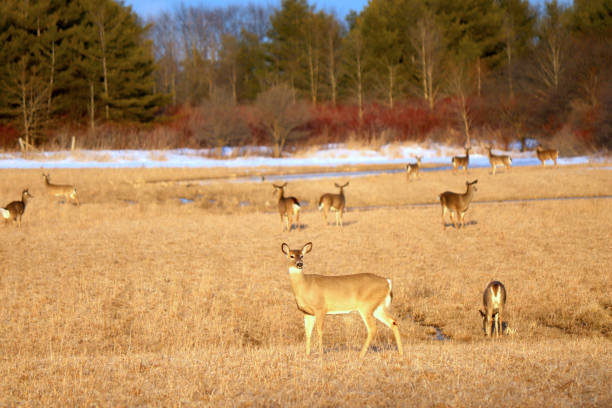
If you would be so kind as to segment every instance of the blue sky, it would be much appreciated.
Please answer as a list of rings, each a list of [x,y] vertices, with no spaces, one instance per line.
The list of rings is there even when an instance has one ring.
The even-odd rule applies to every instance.
[[[192,5],[205,5],[209,7],[223,7],[230,4],[243,5],[251,3],[257,4],[278,6],[281,0],[123,0],[125,5],[130,5],[135,12],[145,19],[148,17],[157,15],[160,11],[173,11],[179,4]],[[323,10],[327,12],[335,12],[342,20],[350,10],[361,11],[369,0],[319,0],[315,1],[309,0],[308,3],[315,6],[316,10]]]
[[[190,5],[205,5],[211,7],[223,7],[229,4],[245,5],[251,3],[278,6],[281,0],[123,0],[126,5],[132,6],[133,10],[145,19],[155,16],[163,11],[172,11],[181,4]],[[369,0],[309,0],[308,3],[315,6],[316,10],[323,10],[327,12],[334,12],[339,18],[343,20],[350,10],[361,11],[367,4]],[[530,3],[537,5],[543,4],[545,0],[530,0]],[[560,0],[559,3],[564,4],[571,4],[571,0]]]

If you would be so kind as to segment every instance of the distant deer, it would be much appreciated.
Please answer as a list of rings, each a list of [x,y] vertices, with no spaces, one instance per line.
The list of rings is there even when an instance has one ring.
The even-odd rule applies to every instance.
[[[480,313],[483,319],[483,329],[487,337],[490,337],[492,333],[492,325],[496,333],[496,337],[502,335],[503,326],[502,321],[502,315],[506,300],[506,290],[503,284],[498,281],[492,281],[487,286],[483,294],[483,302],[485,311],[479,310]]]
[[[554,166],[557,167],[558,151],[559,150],[553,149],[545,149],[540,146],[537,146],[536,150],[536,154],[538,158],[541,162],[542,167],[546,166],[545,165],[545,161],[547,160],[551,160],[554,162]]]
[[[422,156],[416,156],[416,163],[414,164],[410,163],[406,165],[406,172],[408,181],[410,181],[412,176],[413,176],[414,174],[415,178],[419,178],[421,163]]]
[[[349,181],[343,185],[335,183],[334,184],[339,190],[338,194],[327,193],[321,196],[320,198],[318,207],[322,214],[325,223],[327,226],[327,214],[330,210],[335,212],[336,220],[336,226],[340,225],[342,228],[343,224],[343,213],[345,206],[345,198],[344,194],[343,189],[349,185]]]
[[[306,354],[310,355],[311,336],[313,328],[316,324],[319,341],[319,352],[323,355],[323,346],[322,342],[324,317],[328,314],[343,314],[355,311],[359,312],[366,326],[368,334],[360,353],[360,358],[365,355],[376,332],[376,318],[393,331],[397,345],[399,354],[403,354],[403,350],[398,326],[396,320],[385,311],[390,305],[392,298],[392,287],[391,280],[369,273],[335,276],[328,276],[303,273],[303,256],[311,251],[313,243],[309,242],[300,249],[291,250],[285,242],[281,247],[282,253],[286,255],[289,261],[289,276],[297,305],[298,309],[304,314],[304,319],[306,338]]]
[[[452,157],[453,174],[454,173],[456,173],[457,169],[462,166],[463,166],[465,174],[467,174],[467,171],[469,163],[469,152],[471,149],[471,147],[465,147],[465,156],[456,156]]]
[[[63,197],[67,201],[71,200],[77,204],[75,205],[80,205],[77,195],[77,192],[75,187],[71,185],[66,185],[52,184],[50,181],[50,174],[41,174],[45,180],[45,186],[48,194],[54,197]]]
[[[457,227],[454,215],[458,215],[462,227],[464,227],[464,216],[467,211],[477,189],[475,185],[479,180],[475,180],[471,182],[466,181],[466,191],[464,194],[447,191],[439,195],[439,197],[442,209],[442,221],[443,229],[446,229],[445,219],[444,216],[448,210],[450,214],[450,219],[456,229]]]
[[[506,171],[509,171],[511,168],[512,160],[510,156],[506,155],[496,155],[491,152],[492,148],[491,146],[485,146],[486,151],[487,150],[490,163],[492,170],[492,174],[495,175],[497,166],[505,166]]]
[[[282,185],[273,184],[275,194],[278,190],[279,201],[278,199],[278,208],[281,220],[281,224],[284,232],[286,226],[286,231],[290,231],[293,224],[293,215],[296,219],[296,225],[299,226],[299,212],[301,208],[298,200],[294,197],[284,197],[284,189],[287,185],[287,182]]]
[[[29,193],[28,189],[24,189],[22,193],[22,197],[21,201],[15,201],[11,202],[3,208],[0,208],[0,213],[5,220],[5,225],[10,220],[16,221],[19,228],[21,225],[21,220],[25,210],[28,199],[34,197]]]

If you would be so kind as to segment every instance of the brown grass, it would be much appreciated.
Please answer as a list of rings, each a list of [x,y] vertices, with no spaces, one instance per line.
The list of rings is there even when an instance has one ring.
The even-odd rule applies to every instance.
[[[408,184],[403,174],[352,179],[346,191],[348,207],[344,229],[326,226],[313,206],[320,193],[333,190],[333,179],[289,183],[289,193],[310,201],[302,217],[303,229],[282,234],[270,183],[150,183],[146,181],[191,179],[222,174],[228,170],[56,170],[51,172],[54,182],[76,184],[82,204],[80,208],[45,198],[40,171],[1,170],[0,195],[6,203],[17,198],[23,185],[35,196],[27,209],[21,229],[7,225],[0,236],[0,354],[0,405],[50,406],[224,405],[305,406],[485,406],[607,406],[611,404],[612,267],[612,199],[474,204],[466,216],[466,230],[442,229],[436,195],[447,189],[462,191],[465,178],[446,172],[422,174],[422,179]],[[372,272],[394,279],[393,313],[400,322],[406,354],[398,356],[390,331],[381,326],[372,348],[363,360],[356,358],[366,332],[357,315],[327,317],[324,356],[305,357],[302,318],[296,309],[279,244],[301,245],[311,240],[315,247],[305,260],[306,272],[334,274]],[[521,168],[493,177],[484,170],[471,170],[470,178],[480,179],[475,201],[539,197],[612,195],[612,171],[582,166],[555,169]],[[503,281],[509,293],[505,319],[514,335],[491,341],[483,338],[479,313],[483,288],[492,278]],[[435,327],[440,327],[451,341],[434,341]],[[192,204],[181,204],[178,197],[196,198]],[[355,209],[367,205],[386,206],[378,209]],[[404,206],[410,203],[433,203],[425,206]]]

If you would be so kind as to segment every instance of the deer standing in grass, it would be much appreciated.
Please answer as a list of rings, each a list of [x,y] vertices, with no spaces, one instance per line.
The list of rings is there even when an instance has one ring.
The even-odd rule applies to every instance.
[[[558,151],[559,150],[553,149],[545,149],[540,146],[537,146],[536,150],[536,154],[538,158],[541,162],[542,167],[545,167],[545,161],[547,160],[551,160],[554,162],[554,166],[557,167]]]
[[[413,177],[414,174],[415,178],[419,178],[421,163],[422,156],[416,156],[416,163],[414,164],[410,163],[406,165],[406,172],[408,181],[411,181],[412,175]]]
[[[512,160],[510,156],[506,155],[496,155],[491,152],[492,148],[491,146],[485,146],[486,151],[487,150],[490,163],[492,170],[492,174],[495,175],[497,166],[505,166],[506,171],[509,171],[511,168]]]
[[[284,232],[286,226],[287,231],[290,231],[293,224],[293,215],[296,219],[296,225],[299,226],[299,212],[301,208],[298,200],[294,197],[284,197],[284,189],[287,185],[287,182],[282,185],[273,184],[275,194],[278,191],[279,198],[278,203],[278,208],[280,216],[281,222],[282,227]]]
[[[21,201],[15,201],[11,202],[3,208],[0,208],[0,213],[5,220],[5,225],[10,220],[16,221],[19,228],[21,225],[21,220],[25,210],[28,199],[34,197],[29,193],[28,189],[24,189],[22,193],[22,197]]]
[[[471,148],[472,147],[465,147],[465,156],[456,156],[452,157],[452,161],[453,171],[456,174],[457,169],[462,166],[463,166],[465,174],[467,174],[467,171],[469,163],[469,152]]]
[[[502,323],[502,315],[506,300],[506,290],[503,284],[498,281],[492,281],[487,286],[483,294],[483,302],[485,311],[479,310],[480,313],[483,319],[483,329],[487,337],[491,337],[492,329],[496,332],[496,337],[502,335],[503,326]]]
[[[75,205],[80,205],[77,195],[77,192],[75,187],[71,185],[66,185],[52,184],[50,181],[50,174],[41,174],[45,180],[45,186],[48,194],[54,197],[63,197],[67,201],[71,200],[77,204]]]
[[[328,314],[342,314],[358,311],[366,326],[368,334],[360,353],[360,358],[365,355],[376,332],[376,318],[393,331],[397,345],[399,354],[403,354],[403,350],[398,326],[396,320],[385,311],[390,305],[392,298],[392,290],[391,280],[369,273],[335,276],[328,276],[303,273],[303,256],[311,251],[313,243],[309,242],[300,249],[291,250],[285,242],[281,247],[282,253],[286,255],[289,261],[289,275],[298,309],[304,314],[304,321],[306,337],[306,354],[310,356],[311,333],[316,324],[319,341],[319,353],[323,356],[323,346],[322,342],[324,317]]]
[[[343,224],[343,213],[345,206],[345,198],[344,194],[343,189],[349,185],[349,181],[343,185],[335,183],[334,184],[339,190],[338,194],[327,193],[321,196],[320,198],[318,207],[322,214],[325,223],[327,226],[327,214],[330,210],[335,212],[336,222],[336,226],[340,225],[342,228]]]
[[[477,191],[476,184],[478,180],[471,181],[473,182],[466,181],[466,191],[464,194],[447,191],[439,195],[439,197],[442,209],[442,221],[443,229],[446,229],[445,219],[444,217],[447,211],[450,213],[450,219],[456,229],[455,219],[455,215],[458,216],[462,227],[464,227],[464,216],[467,211],[475,193]]]

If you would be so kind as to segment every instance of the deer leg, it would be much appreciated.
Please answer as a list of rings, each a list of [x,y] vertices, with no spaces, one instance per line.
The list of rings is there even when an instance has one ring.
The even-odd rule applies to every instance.
[[[298,209],[294,212],[296,219],[296,229],[299,229],[300,228],[299,219],[299,209]]]
[[[388,327],[393,331],[396,342],[398,349],[399,354],[402,355],[403,351],[402,343],[397,323],[394,318],[387,313],[382,303],[374,312],[374,317],[380,321]]]
[[[487,337],[491,337],[492,320],[493,316],[492,315],[492,311],[487,310],[486,320],[485,333]]]
[[[305,314],[304,316],[304,320],[306,339],[306,354],[310,356],[310,353],[311,337],[315,322],[315,316]]]
[[[321,211],[322,217],[324,221],[324,224],[327,225],[327,211],[324,205]]]
[[[496,321],[497,331],[497,337],[499,337],[503,335],[502,315],[501,310],[501,308],[497,315]]]
[[[450,210],[450,218],[453,225],[455,229],[458,229],[455,219],[459,217],[458,216],[454,210]]]
[[[342,208],[339,212],[339,214],[340,226],[343,227],[343,210]]]
[[[323,326],[325,315],[325,313],[319,313],[316,317],[315,315],[317,332],[319,340],[319,351],[321,356],[323,356]]]
[[[446,208],[443,204],[442,207],[442,215],[441,215],[443,230],[447,229],[446,228],[446,225],[444,217],[446,213]]]
[[[364,357],[374,336],[376,333],[376,323],[371,311],[365,313],[360,310],[360,313],[365,324],[368,332],[366,340],[361,350],[360,354],[360,358]]]

